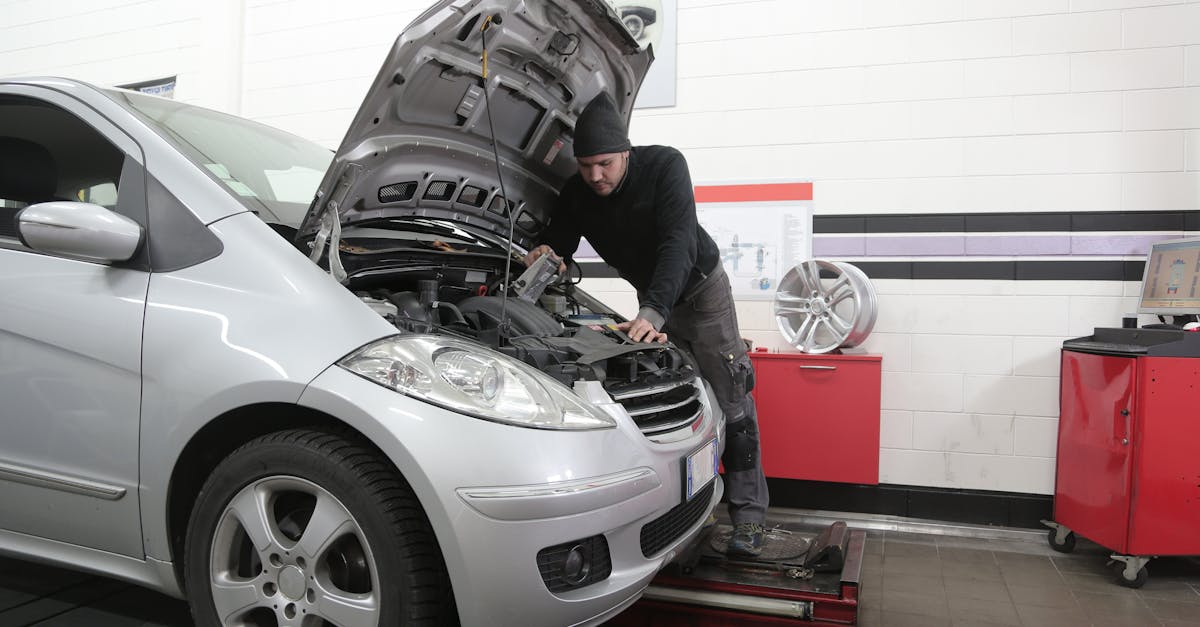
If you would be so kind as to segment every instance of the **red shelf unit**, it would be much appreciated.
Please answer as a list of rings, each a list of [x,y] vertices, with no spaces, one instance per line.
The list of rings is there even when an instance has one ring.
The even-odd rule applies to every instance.
[[[753,393],[757,406],[764,471],[767,477],[862,484],[878,484],[881,369],[882,356],[865,354],[833,354],[813,355],[797,352],[755,351],[750,353],[756,375],[756,385]]]

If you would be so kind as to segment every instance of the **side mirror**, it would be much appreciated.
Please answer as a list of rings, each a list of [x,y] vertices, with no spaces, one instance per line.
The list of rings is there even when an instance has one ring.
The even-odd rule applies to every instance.
[[[136,253],[145,235],[141,226],[131,219],[95,204],[69,201],[52,201],[27,206],[17,214],[17,228],[21,241],[27,246],[40,252],[103,263],[128,261]]]

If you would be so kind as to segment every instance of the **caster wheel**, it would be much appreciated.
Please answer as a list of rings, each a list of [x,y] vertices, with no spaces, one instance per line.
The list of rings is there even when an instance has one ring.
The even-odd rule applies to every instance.
[[[1076,543],[1076,537],[1074,532],[1068,532],[1061,544],[1057,540],[1057,530],[1051,529],[1048,533],[1048,543],[1053,550],[1063,553],[1069,553],[1074,550]]]
[[[1117,581],[1120,585],[1131,588],[1142,588],[1148,580],[1148,572],[1146,568],[1142,567],[1137,572],[1135,578],[1129,579],[1126,575],[1123,567],[1118,572]]]

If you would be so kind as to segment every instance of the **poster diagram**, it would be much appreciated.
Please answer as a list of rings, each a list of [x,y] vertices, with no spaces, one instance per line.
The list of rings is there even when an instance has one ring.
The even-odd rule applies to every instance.
[[[697,203],[697,215],[700,223],[716,242],[735,297],[741,298],[752,297],[771,298],[784,274],[795,265],[811,256],[811,203],[787,203],[749,202],[745,203]]]
[[[716,243],[735,298],[771,300],[784,275],[796,265],[812,256],[813,191],[811,182],[769,182],[765,183],[696,185],[694,189],[698,222]],[[579,261],[603,261],[584,238],[574,256]]]

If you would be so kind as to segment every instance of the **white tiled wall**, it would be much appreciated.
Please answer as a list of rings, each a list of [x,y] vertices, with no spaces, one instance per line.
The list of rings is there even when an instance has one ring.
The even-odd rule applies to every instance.
[[[677,106],[636,111],[630,133],[635,142],[676,144],[688,155],[694,180],[814,179],[817,214],[1200,210],[1200,2],[1180,0],[679,0]],[[880,280],[880,321],[863,349],[884,355],[880,477],[889,483],[1051,493],[1057,405],[1057,348],[1062,340],[1111,323],[1135,306],[1137,285],[1116,283]],[[217,0],[200,4],[164,0],[0,0],[0,75],[64,75],[114,85],[178,74],[177,98],[249,116],[335,147],[398,31],[432,0]],[[761,345],[780,346],[767,301],[747,301],[737,307],[745,335]],[[616,279],[587,279],[584,286],[631,314],[638,304],[629,288]]]
[[[1094,326],[1117,326],[1123,313],[1136,310],[1137,283],[1046,281],[875,280],[880,312],[876,327],[860,350],[882,355],[880,438],[881,443],[880,476],[884,483],[1052,494],[1058,411],[1059,349],[1064,339],[1090,334]],[[774,324],[770,301],[740,301],[737,308],[743,335],[759,346],[789,349]],[[623,315],[635,314],[638,302],[627,284],[618,279],[586,279],[582,287],[614,304]]]

